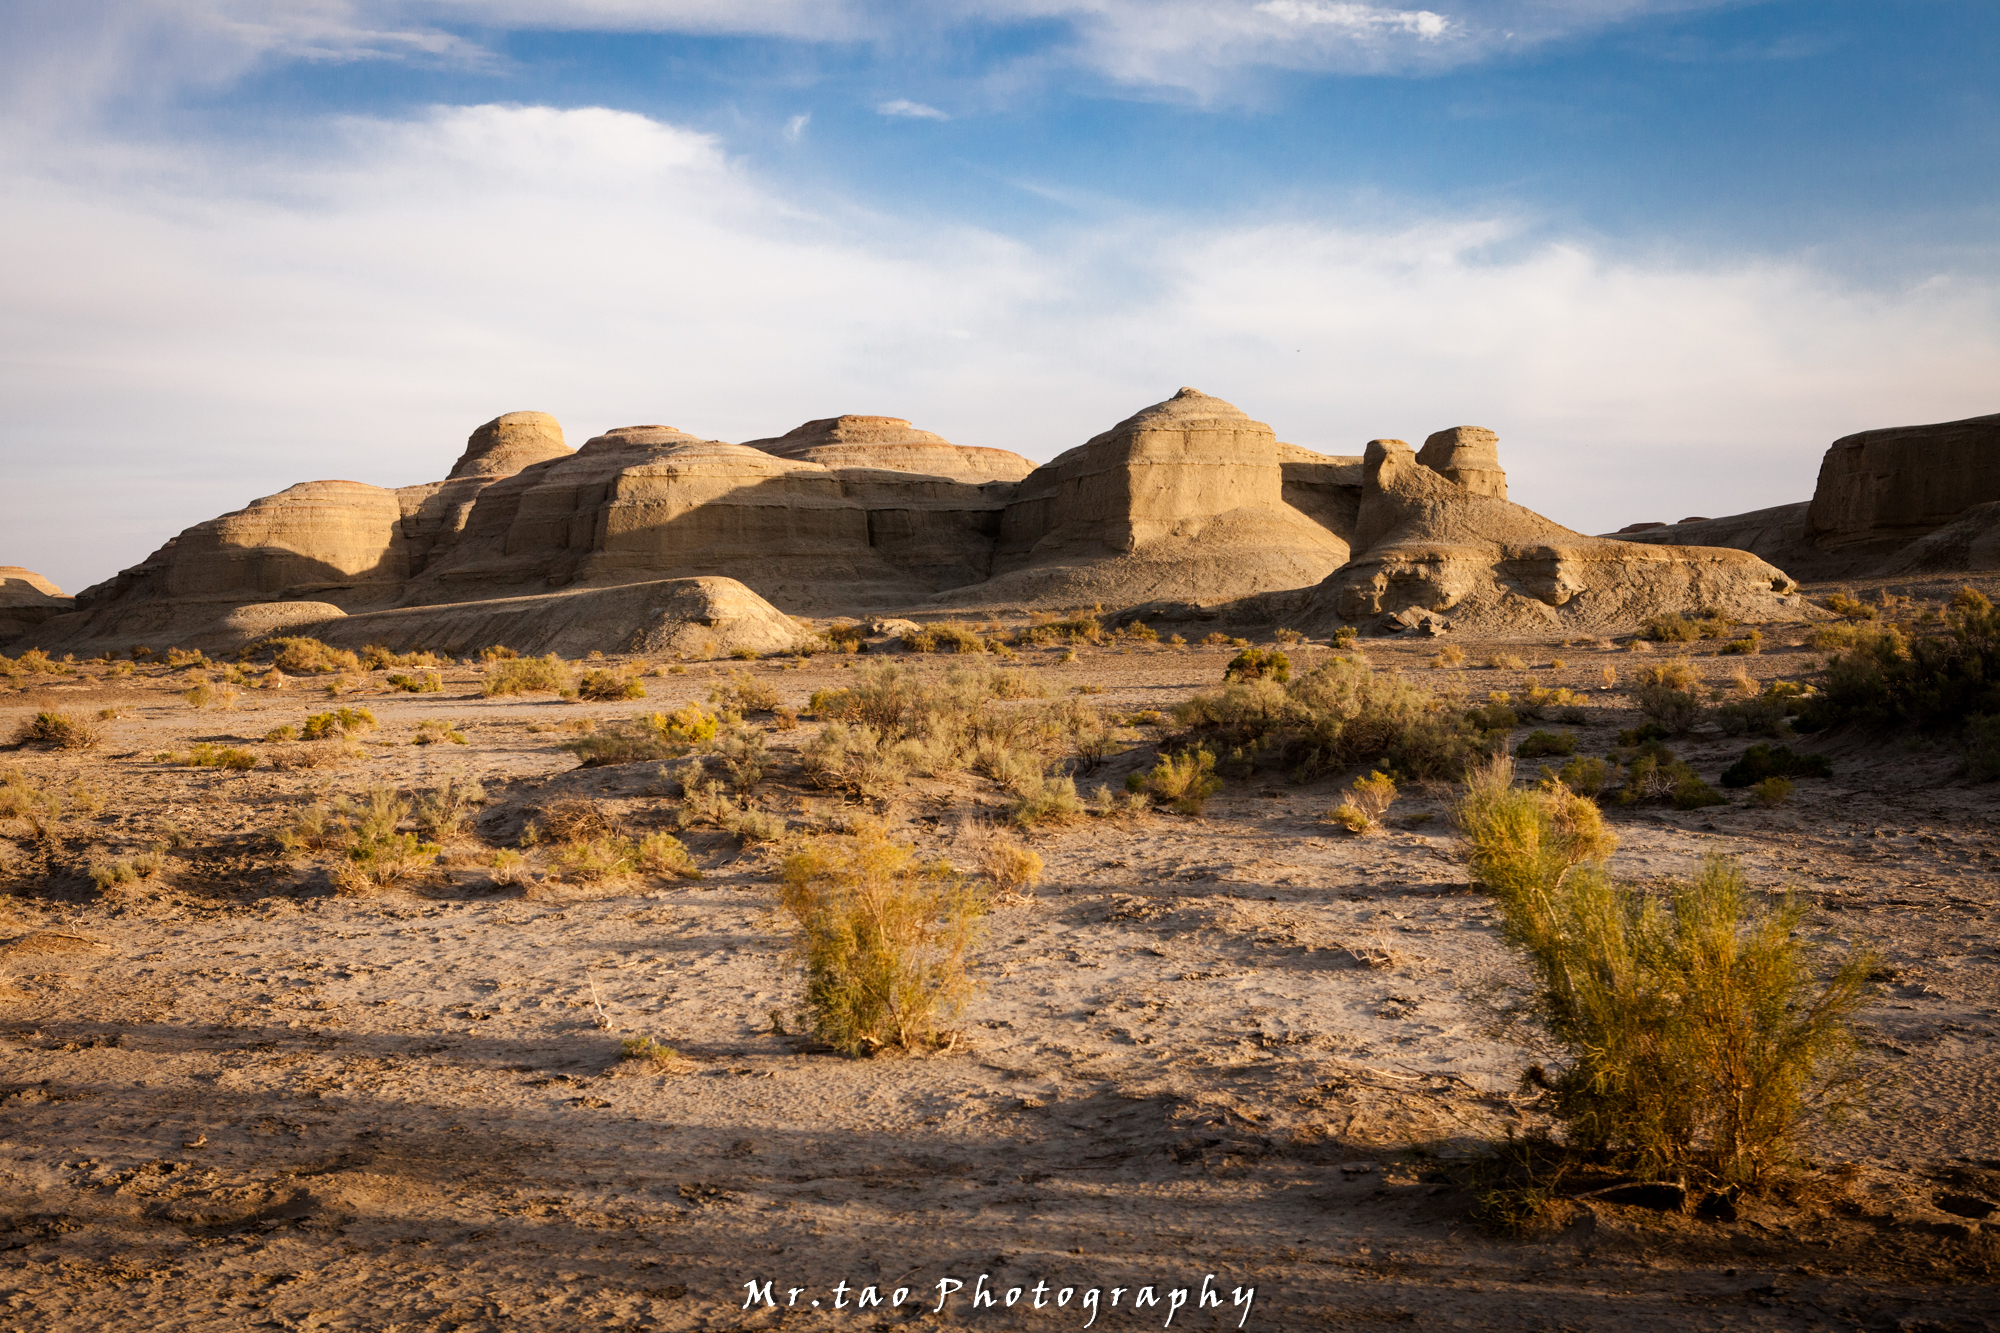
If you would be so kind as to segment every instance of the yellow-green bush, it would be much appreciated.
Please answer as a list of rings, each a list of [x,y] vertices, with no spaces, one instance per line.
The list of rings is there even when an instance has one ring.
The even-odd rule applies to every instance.
[[[892,841],[879,826],[865,822],[851,835],[813,839],[783,861],[781,902],[797,924],[794,949],[806,978],[804,1008],[815,1035],[845,1053],[864,1054],[891,1047],[913,1048],[937,1044],[973,993],[968,958],[985,901],[942,861],[919,861],[912,847]]]
[[[378,724],[372,712],[364,707],[351,708],[343,707],[336,710],[310,715],[305,721],[302,728],[303,740],[312,741],[344,737],[376,729]]]
[[[607,669],[586,671],[577,685],[577,692],[581,698],[594,701],[611,701],[643,698],[646,694],[643,684],[636,675]]]
[[[1615,844],[1593,805],[1556,784],[1537,791],[1513,788],[1511,762],[1475,771],[1455,812],[1475,881],[1493,895],[1501,911],[1504,935],[1530,966],[1536,1015],[1569,1060],[1550,1085],[1553,1110],[1572,1148],[1609,1154],[1620,1167],[1646,1179],[1669,1179],[1694,1188],[1752,1184],[1786,1162],[1806,1114],[1839,1098],[1839,1061],[1851,1045],[1850,1024],[1873,962],[1857,950],[1832,959],[1804,937],[1805,909],[1800,903],[1759,906],[1734,862],[1711,858],[1692,879],[1652,893],[1614,882],[1607,865]]]
[[[539,658],[513,657],[493,659],[482,686],[482,694],[489,697],[539,693],[564,694],[572,690],[569,667],[555,654],[551,653]]]
[[[1208,799],[1221,790],[1224,784],[1214,773],[1216,756],[1206,748],[1174,754],[1162,755],[1149,773],[1129,775],[1125,783],[1129,791],[1142,792],[1179,813],[1199,814]]]
[[[66,750],[86,750],[94,748],[103,741],[103,729],[95,720],[61,711],[42,710],[18,724],[14,737],[15,746],[37,745]]]
[[[1396,799],[1397,789],[1392,779],[1378,771],[1357,779],[1351,786],[1346,800],[1332,809],[1326,817],[1357,836],[1378,826],[1381,819]]]
[[[287,636],[264,640],[255,650],[273,653],[273,666],[282,672],[293,675],[351,672],[362,669],[359,657],[351,651],[333,648],[316,638]]]

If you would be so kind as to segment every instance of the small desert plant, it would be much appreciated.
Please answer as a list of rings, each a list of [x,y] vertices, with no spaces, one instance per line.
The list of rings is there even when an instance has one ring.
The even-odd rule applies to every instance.
[[[198,767],[214,767],[234,771],[248,771],[256,766],[259,757],[253,752],[239,747],[217,746],[207,742],[197,742],[188,752],[157,755],[162,762]]]
[[[1397,796],[1396,785],[1390,777],[1378,771],[1355,780],[1349,789],[1347,800],[1329,811],[1328,818],[1353,834],[1362,834],[1377,826]]]
[[[566,842],[606,835],[622,835],[623,827],[616,814],[598,801],[576,797],[562,798],[535,809],[524,831],[522,841],[524,845],[539,841]]]
[[[1634,693],[1641,713],[1673,735],[1681,735],[1693,729],[1702,716],[1703,706],[1698,692],[1699,677],[1692,666],[1683,659],[1648,667],[1641,672]]]
[[[1761,652],[1762,644],[1762,633],[1752,627],[1744,636],[1727,641],[1718,651],[1721,655],[1753,655]]]
[[[942,1030],[970,999],[969,953],[985,902],[941,861],[920,862],[911,847],[892,841],[878,825],[864,822],[852,836],[817,838],[784,859],[782,903],[799,926],[794,948],[806,980],[805,1011],[816,1035],[844,1053],[864,1054],[888,1047],[915,1048],[939,1043]]]
[[[1576,738],[1571,732],[1555,733],[1544,730],[1535,730],[1519,744],[1515,752],[1519,758],[1533,758],[1574,755],[1576,748]]]
[[[1430,666],[1435,669],[1452,669],[1462,667],[1466,659],[1464,651],[1456,645],[1447,645],[1430,659]]]
[[[594,701],[613,701],[643,698],[646,694],[643,684],[636,675],[605,669],[586,671],[578,683],[577,692],[581,698]]]
[[[306,637],[281,637],[265,641],[260,647],[273,653],[273,668],[290,675],[322,674],[361,670],[360,658],[354,652],[333,648],[318,639]]]
[[[95,720],[64,712],[43,710],[18,724],[13,742],[17,746],[37,745],[66,750],[89,750],[99,745],[103,737],[103,729]]]
[[[363,669],[371,671],[397,667],[433,668],[449,664],[447,660],[428,650],[418,649],[405,653],[398,653],[381,644],[366,645],[361,654],[361,665]]]
[[[521,655],[514,649],[505,645],[495,644],[483,649],[479,655],[480,661],[488,663],[508,661],[518,659]]]
[[[443,686],[441,674],[435,671],[428,671],[416,676],[398,673],[387,675],[385,683],[395,690],[414,693],[431,693],[442,692]]]
[[[1751,791],[1758,804],[1765,807],[1774,807],[1785,803],[1794,793],[1795,785],[1790,778],[1774,776],[1764,779],[1753,786]]]
[[[1287,628],[1280,628],[1274,632],[1273,636],[1279,643],[1287,645],[1295,645],[1303,641],[1305,636],[1302,632]]]
[[[660,1072],[671,1072],[688,1067],[690,1063],[674,1049],[658,1042],[651,1035],[624,1038],[621,1044],[621,1059],[647,1063]]]
[[[976,853],[978,869],[993,885],[997,893],[1004,895],[1018,895],[1031,888],[1040,881],[1044,867],[1043,860],[1017,836],[1004,830],[994,830],[980,840]]]
[[[565,747],[577,754],[586,768],[674,758],[709,747],[715,739],[721,720],[698,705],[688,704],[672,712],[656,712],[635,716],[630,724],[583,736]]]
[[[1197,749],[1177,754],[1162,755],[1151,771],[1143,775],[1134,773],[1126,779],[1127,790],[1145,793],[1178,813],[1194,815],[1200,813],[1207,800],[1222,789],[1223,781],[1214,775],[1216,756],[1208,749]]]
[[[489,697],[537,693],[562,694],[572,689],[569,668],[556,654],[551,653],[539,658],[510,657],[494,659],[482,686],[482,694]]]
[[[147,851],[114,861],[93,863],[90,867],[89,874],[97,888],[101,891],[137,884],[158,874],[165,867],[166,855],[164,844],[157,844]]]
[[[486,793],[478,782],[451,773],[436,786],[416,794],[412,813],[418,832],[425,840],[442,844],[450,842],[462,834],[473,810],[486,802]]]
[[[1723,786],[1730,788],[1750,787],[1769,777],[1830,777],[1832,773],[1831,763],[1825,755],[1795,752],[1786,745],[1751,745],[1738,760],[1722,773],[1720,780]]]
[[[1513,707],[1510,695],[1506,692],[1489,692],[1489,703],[1468,709],[1465,715],[1467,722],[1478,730],[1488,732],[1507,732],[1519,726],[1520,718]]]
[[[203,682],[182,693],[183,700],[192,707],[199,710],[229,710],[234,708],[238,697],[238,692],[230,687]]]
[[[923,627],[902,637],[901,644],[905,651],[921,653],[981,653],[987,650],[987,642],[970,628],[958,622],[943,622]]]
[[[313,741],[345,737],[376,729],[378,724],[372,712],[365,707],[353,708],[343,707],[336,710],[310,715],[303,724],[302,735],[304,740]]]
[[[411,744],[424,745],[439,743],[468,744],[467,739],[463,732],[453,727],[450,723],[437,719],[426,719],[419,724],[411,740]]]
[[[1646,619],[1642,625],[1642,632],[1653,641],[1682,643],[1691,642],[1702,636],[1698,625],[1678,613],[1667,613]]]
[[[1852,622],[1869,621],[1876,619],[1877,609],[1857,599],[1848,590],[1840,590],[1829,595],[1821,603],[1824,608]]]
[[[1067,776],[1049,776],[1036,772],[1019,780],[1013,785],[1007,818],[1026,829],[1046,823],[1059,824],[1068,822],[1085,814],[1085,804],[1076,791],[1074,779]]]
[[[1513,789],[1510,764],[1475,772],[1456,814],[1476,882],[1496,897],[1505,936],[1531,966],[1535,1012],[1570,1061],[1551,1083],[1552,1108],[1573,1149],[1602,1152],[1641,1178],[1674,1180],[1692,1188],[1753,1184],[1786,1162],[1802,1120],[1814,1109],[1838,1101],[1846,1086],[1836,1075],[1873,961],[1857,951],[1819,968],[1819,950],[1803,936],[1804,905],[1757,906],[1738,867],[1721,857],[1708,860],[1693,879],[1654,895],[1615,884],[1605,867],[1614,844],[1593,807],[1557,785],[1537,792]]]
[[[1494,653],[1487,656],[1482,664],[1488,669],[1520,670],[1525,668],[1526,663],[1521,657],[1515,654],[1503,653]]]
[[[746,715],[757,712],[774,712],[782,702],[776,691],[757,679],[747,669],[732,670],[724,682],[711,689],[709,702],[716,707]]]
[[[1579,756],[1569,759],[1554,776],[1567,788],[1578,795],[1593,799],[1606,788],[1613,776],[1613,769],[1604,759]]]
[[[1085,804],[1086,813],[1095,818],[1127,819],[1143,815],[1151,808],[1151,800],[1144,791],[1114,792],[1108,785],[1100,784],[1092,790]]]
[[[843,790],[874,799],[886,798],[908,778],[908,761],[893,742],[887,742],[876,728],[863,724],[851,725],[831,721],[800,753],[807,776],[822,789]]]
[[[289,724],[282,724],[267,731],[263,738],[266,743],[288,743],[298,739],[298,730]]]
[[[1232,659],[1225,669],[1224,681],[1243,681],[1267,678],[1281,683],[1290,680],[1290,659],[1283,651],[1248,648]]]

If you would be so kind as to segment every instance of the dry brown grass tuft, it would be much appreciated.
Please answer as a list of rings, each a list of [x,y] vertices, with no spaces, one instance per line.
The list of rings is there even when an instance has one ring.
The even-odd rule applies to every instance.
[[[103,729],[95,720],[64,712],[43,710],[19,724],[14,737],[15,746],[36,745],[65,750],[86,750],[96,748],[103,740]]]

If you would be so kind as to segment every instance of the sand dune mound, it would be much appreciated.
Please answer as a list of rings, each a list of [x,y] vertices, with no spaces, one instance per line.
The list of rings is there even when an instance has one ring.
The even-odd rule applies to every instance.
[[[745,445],[780,457],[840,469],[852,468],[888,470],[943,477],[967,483],[1018,482],[1037,467],[1031,460],[1005,450],[953,444],[935,433],[916,429],[907,420],[881,416],[844,415],[807,422],[780,437],[745,441]]]
[[[312,633],[335,645],[358,648],[377,642],[401,649],[422,647],[459,655],[496,643],[527,653],[580,657],[591,651],[715,657],[740,648],[766,653],[789,650],[803,635],[797,624],[741,583],[728,578],[700,577],[582,588],[530,596],[431,605],[365,613],[323,622]]]
[[[1494,493],[1497,459],[1468,470],[1482,493],[1429,465],[1400,440],[1375,440],[1364,454],[1364,488],[1355,530],[1356,557],[1314,589],[1304,618],[1317,629],[1353,622],[1386,629],[1422,624],[1495,633],[1567,630],[1606,632],[1629,628],[1647,616],[1715,607],[1746,621],[1797,619],[1803,612],[1786,573],[1745,552],[1730,549],[1653,546],[1580,535]]]

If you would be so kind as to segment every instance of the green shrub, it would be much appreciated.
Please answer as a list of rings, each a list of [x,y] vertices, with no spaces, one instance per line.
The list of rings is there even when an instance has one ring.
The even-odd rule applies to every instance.
[[[583,736],[565,746],[578,756],[583,767],[608,766],[676,758],[712,745],[717,733],[720,719],[699,705],[688,704],[670,713],[659,711],[638,715],[628,723]]]
[[[1968,588],[1956,595],[1936,626],[1892,626],[1858,635],[1853,645],[1829,660],[1824,688],[1807,703],[1796,725],[1805,732],[1849,722],[1872,726],[1908,726],[1932,731],[1961,727],[1974,717],[2000,714],[2000,613],[1984,595]]]
[[[293,675],[351,672],[361,670],[359,657],[351,651],[333,648],[318,639],[306,637],[280,637],[266,640],[256,646],[256,651],[270,651],[273,655],[273,665],[280,671]]]
[[[1753,655],[1761,652],[1762,642],[1761,632],[1753,628],[1743,636],[1726,642],[1718,651],[1720,655]]]
[[[1395,673],[1377,673],[1364,662],[1335,657],[1299,678],[1282,684],[1268,679],[1231,682],[1217,695],[1197,695],[1174,709],[1185,734],[1167,743],[1170,750],[1198,747],[1223,755],[1240,750],[1260,763],[1273,763],[1289,768],[1295,781],[1305,781],[1376,759],[1411,777],[1453,777],[1481,747],[1481,736],[1432,691],[1414,686]]]
[[[780,696],[770,687],[757,679],[747,670],[738,669],[731,672],[725,682],[712,688],[709,697],[709,702],[718,708],[734,711],[746,715],[759,712],[774,712],[781,704]]]
[[[1750,746],[1739,759],[1722,773],[1720,780],[1723,786],[1730,788],[1750,787],[1768,777],[1831,777],[1832,771],[1831,762],[1825,755],[1795,752],[1784,745],[1760,745]]]
[[[1332,809],[1327,817],[1353,834],[1359,835],[1379,826],[1382,817],[1397,798],[1397,789],[1393,780],[1379,771],[1357,779],[1350,787],[1346,800]]]
[[[1640,712],[1671,735],[1684,735],[1698,724],[1703,712],[1703,703],[1697,691],[1700,680],[1692,665],[1683,660],[1650,666],[1641,672],[1634,693]]]
[[[616,701],[642,698],[646,696],[645,688],[637,676],[619,671],[598,669],[586,672],[578,682],[577,691],[581,698],[594,701]]]
[[[298,737],[298,730],[289,724],[283,724],[268,730],[263,739],[267,743],[285,743],[295,741]]]
[[[419,724],[411,740],[412,745],[426,745],[446,742],[463,745],[468,743],[465,734],[447,722],[437,719],[426,719]]]
[[[1487,704],[1468,709],[1465,715],[1466,721],[1472,726],[1483,732],[1508,732],[1520,725],[1520,718],[1510,705],[1511,701],[1506,692],[1494,692]]]
[[[1761,806],[1774,807],[1782,804],[1794,794],[1795,785],[1790,778],[1773,776],[1763,779],[1751,788],[1753,795]]]
[[[572,689],[569,668],[557,655],[551,653],[539,658],[515,657],[494,659],[494,665],[490,666],[482,687],[482,694],[489,697],[541,693],[562,694]]]
[[[1553,776],[1572,792],[1581,796],[1594,799],[1603,791],[1613,778],[1615,770],[1603,759],[1579,756],[1569,760]]]
[[[303,724],[303,740],[312,741],[343,737],[376,729],[378,724],[372,712],[364,707],[353,708],[343,707],[336,710],[310,715]]]
[[[806,978],[804,1008],[815,1036],[847,1054],[867,1054],[889,1047],[912,1048],[934,1045],[943,1040],[942,1028],[961,1012],[973,991],[968,962],[984,900],[941,861],[918,861],[911,847],[894,842],[874,823],[863,823],[852,836],[817,838],[784,859],[782,903],[798,925],[794,949]]]
[[[96,748],[103,740],[103,730],[100,724],[92,719],[60,711],[42,710],[17,725],[13,740],[16,746],[36,745],[65,750],[86,750]]]
[[[1728,798],[1690,770],[1676,778],[1671,794],[1673,803],[1677,809],[1693,809],[1728,803]]]
[[[1466,839],[1475,882],[1493,894],[1501,910],[1504,936],[1530,965],[1536,1016],[1569,1059],[1551,1083],[1553,1110],[1572,1149],[1608,1154],[1617,1166],[1644,1179],[1672,1180],[1698,1190],[1756,1183],[1787,1162],[1804,1119],[1838,1101],[1847,1086],[1839,1076],[1872,960],[1856,951],[1835,960],[1817,977],[1822,950],[1803,937],[1804,905],[1757,906],[1736,864],[1718,857],[1705,863],[1694,879],[1655,895],[1614,883],[1606,866],[1615,843],[1598,821],[1595,808],[1563,790],[1521,791],[1511,788],[1511,770],[1497,766],[1475,777],[1455,814]]]
[[[1847,590],[1841,590],[1827,596],[1820,605],[1850,622],[1871,621],[1877,617],[1877,610],[1853,597]]]
[[[1576,738],[1571,732],[1555,733],[1537,729],[1521,742],[1514,753],[1521,758],[1533,758],[1574,755],[1576,748]]]
[[[1282,650],[1273,649],[1268,651],[1256,648],[1247,648],[1228,663],[1224,675],[1224,681],[1266,679],[1282,683],[1290,679],[1290,660]]]
[[[988,647],[986,641],[969,627],[954,621],[928,625],[901,638],[901,645],[905,651],[921,653],[984,653]]]
[[[1007,814],[1009,821],[1026,829],[1045,824],[1063,824],[1080,817],[1086,812],[1086,805],[1076,791],[1074,779],[1068,776],[1050,776],[1036,772],[1014,784]]]
[[[449,665],[449,659],[440,657],[437,653],[421,649],[399,654],[381,644],[370,644],[362,650],[360,661],[362,669],[371,671],[399,667],[433,668]]]
[[[1700,637],[1700,627],[1678,613],[1668,613],[1648,618],[1642,622],[1642,632],[1649,639],[1659,642],[1691,642]]]
[[[1129,775],[1126,782],[1129,791],[1142,792],[1179,813],[1196,815],[1200,813],[1207,800],[1222,789],[1223,781],[1214,775],[1215,755],[1205,748],[1177,754],[1162,755],[1149,773]]]
[[[441,674],[435,671],[427,671],[418,676],[403,674],[391,674],[386,677],[386,684],[399,691],[415,693],[430,693],[441,692],[443,688]]]

